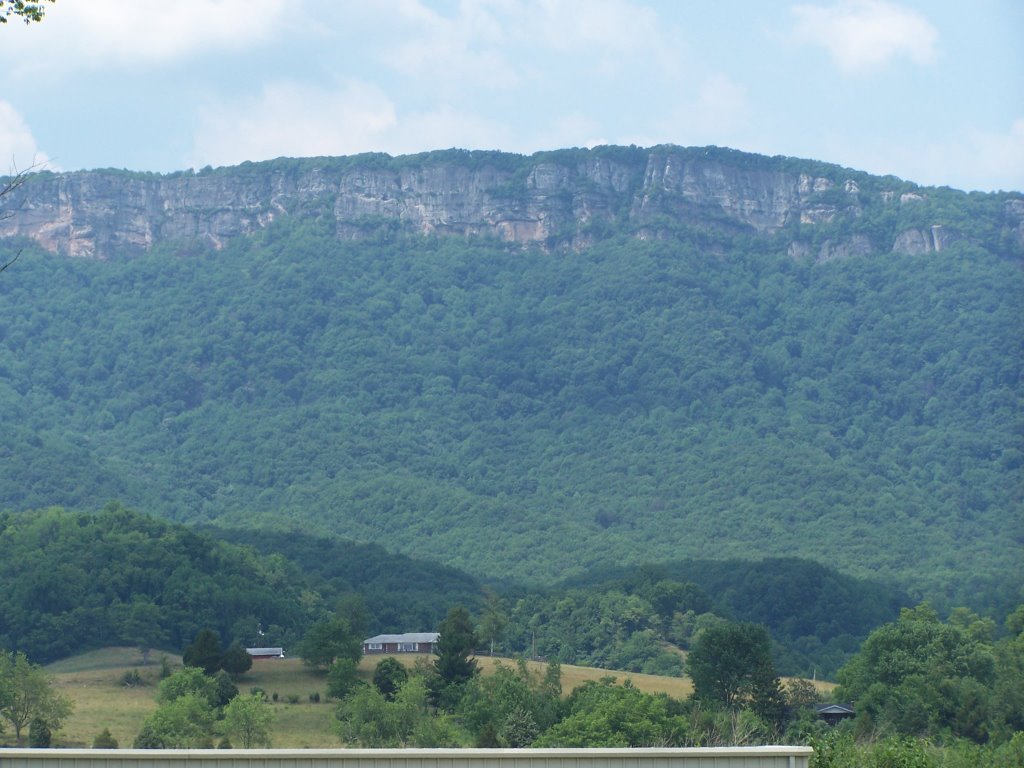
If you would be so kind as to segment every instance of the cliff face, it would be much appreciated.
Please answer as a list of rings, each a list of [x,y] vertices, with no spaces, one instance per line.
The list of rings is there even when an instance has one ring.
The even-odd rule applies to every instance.
[[[48,251],[70,256],[104,259],[137,255],[159,242],[201,243],[220,249],[232,238],[255,232],[283,215],[330,216],[340,238],[360,238],[385,223],[420,234],[486,235],[510,242],[555,247],[583,247],[601,236],[602,224],[615,222],[642,237],[657,236],[665,227],[682,225],[738,233],[780,234],[788,239],[791,255],[822,260],[891,251],[909,253],[936,252],[963,238],[959,230],[939,220],[908,226],[892,224],[867,234],[856,224],[867,213],[919,206],[931,193],[890,177],[880,178],[825,164],[744,154],[728,150],[659,147],[648,150],[617,148],[571,150],[527,156],[455,151],[396,158],[378,155],[269,162],[162,176],[114,171],[36,174],[3,201],[6,216],[0,220],[0,238],[26,237]],[[1024,201],[1018,194],[1004,201],[1000,226],[1002,241],[1018,252],[1024,248]]]

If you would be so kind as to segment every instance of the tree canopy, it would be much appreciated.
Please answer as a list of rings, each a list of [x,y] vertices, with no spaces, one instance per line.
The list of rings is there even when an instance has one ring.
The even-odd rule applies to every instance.
[[[196,244],[163,243],[141,258],[89,262],[33,253],[18,261],[18,280],[0,280],[0,407],[7,439],[0,502],[5,508],[98,508],[114,497],[159,516],[239,528],[299,528],[313,535],[336,534],[447,563],[481,577],[496,573],[544,585],[595,566],[700,557],[755,559],[784,552],[897,583],[954,605],[1002,615],[1018,572],[1019,470],[1022,465],[1019,302],[1024,286],[1012,249],[1003,248],[1004,200],[933,192],[925,219],[957,221],[966,238],[937,254],[862,257],[818,263],[793,258],[785,245],[800,229],[772,238],[675,224],[649,240],[610,227],[590,248],[556,254],[474,239],[410,237],[383,227],[378,237],[342,242],[326,220],[285,216],[258,236],[237,239],[215,254]],[[870,205],[857,225],[884,229],[881,241],[904,226]]]
[[[45,2],[52,3],[56,0],[43,0],[39,2],[26,2],[26,0],[1,0],[0,5],[0,23],[7,23],[9,19],[17,18],[27,23],[42,21],[46,10]]]

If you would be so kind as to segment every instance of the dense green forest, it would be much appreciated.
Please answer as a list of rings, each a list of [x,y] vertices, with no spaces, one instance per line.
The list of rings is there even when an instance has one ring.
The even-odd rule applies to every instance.
[[[368,222],[365,239],[345,242],[317,211],[286,218],[219,251],[164,242],[139,259],[102,262],[54,257],[28,248],[0,283],[0,506],[14,511],[46,507],[97,510],[112,498],[175,521],[342,537],[445,563],[474,575],[551,585],[599,567],[704,558],[746,560],[792,556],[825,562],[853,575],[887,580],[944,608],[962,603],[1001,616],[1018,600],[1023,557],[1021,368],[1024,364],[1020,261],[993,218],[996,198],[936,190],[918,206],[867,206],[859,219],[814,227],[795,224],[780,237],[666,219],[646,226],[651,238],[607,222],[583,251],[530,249],[479,239],[412,236],[387,220]],[[818,263],[789,256],[789,243],[856,231],[882,243],[902,227],[933,222],[954,226],[964,236],[941,252],[915,256],[886,253]]]
[[[274,542],[283,553],[261,552],[111,504],[96,513],[78,513],[55,508],[18,514],[0,513],[0,626],[0,647],[26,652],[33,660],[45,662],[106,645],[126,644],[181,652],[202,627],[214,629],[228,642],[237,641],[245,645],[294,645],[314,622],[334,610],[340,601],[357,594],[368,624],[383,631],[401,631],[410,626],[436,627],[453,602],[476,604],[482,599],[481,587],[472,577],[439,565],[385,552],[380,546],[281,537]]]
[[[357,607],[363,632],[435,631],[453,604],[468,606],[480,628],[495,627],[492,636],[481,632],[481,652],[490,648],[506,656],[542,656],[554,661],[680,675],[680,656],[666,647],[666,642],[685,649],[701,629],[729,620],[758,621],[772,634],[776,663],[783,672],[832,675],[852,654],[871,629],[894,618],[907,598],[878,585],[844,576],[812,562],[792,560],[751,564],[686,563],[594,575],[589,582],[542,590],[504,584],[499,593],[451,567],[386,552],[382,547],[290,533],[196,530],[128,510],[115,502],[92,514],[55,509],[0,515],[0,583],[7,585],[0,593],[0,647],[23,652],[40,663],[107,645],[129,644],[147,648],[181,651],[202,628],[214,629],[226,643],[283,645],[292,653],[313,624],[336,611]],[[693,581],[678,581],[688,574],[712,579],[715,601]]]

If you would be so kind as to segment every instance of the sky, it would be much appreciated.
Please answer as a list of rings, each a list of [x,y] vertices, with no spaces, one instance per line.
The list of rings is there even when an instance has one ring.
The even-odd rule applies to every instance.
[[[1024,189],[1024,4],[1021,0],[665,0],[56,0],[41,23],[0,25],[0,156],[10,168],[43,167],[56,171],[101,168],[164,172],[294,156],[345,155],[374,151],[398,155],[451,147],[525,152],[606,144],[726,146],[750,152],[811,158],[925,184],[983,191]]]

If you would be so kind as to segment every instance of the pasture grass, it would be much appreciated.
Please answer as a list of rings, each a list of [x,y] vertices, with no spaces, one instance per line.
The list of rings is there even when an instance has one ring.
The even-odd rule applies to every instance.
[[[59,661],[46,667],[56,685],[74,704],[74,710],[55,737],[55,746],[88,747],[103,728],[108,728],[122,749],[130,747],[146,716],[157,707],[155,698],[159,681],[161,656],[166,656],[173,670],[181,666],[180,656],[153,651],[149,665],[143,666],[138,650],[131,648],[106,648]],[[273,746],[285,748],[339,748],[340,742],[333,729],[336,702],[327,700],[325,675],[309,670],[296,658],[256,660],[251,670],[235,680],[241,694],[260,687],[270,697],[275,717],[272,733]],[[675,698],[685,698],[693,692],[690,679],[613,671],[562,664],[562,687],[564,696],[586,682],[612,677],[620,684],[629,679],[636,688],[648,693],[664,693]],[[492,674],[498,664],[515,668],[515,659],[480,657],[478,661],[482,674]],[[369,683],[376,666],[384,656],[364,656],[358,667],[358,675]],[[123,683],[124,674],[137,670],[144,684],[127,688]],[[428,657],[411,654],[395,656],[408,667]],[[546,664],[527,660],[526,666],[537,675],[543,675]],[[829,691],[833,684],[817,681],[816,686],[823,691]],[[311,700],[310,695],[319,693],[319,704]]]

